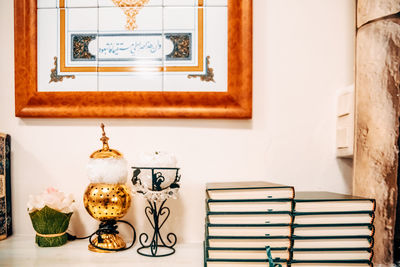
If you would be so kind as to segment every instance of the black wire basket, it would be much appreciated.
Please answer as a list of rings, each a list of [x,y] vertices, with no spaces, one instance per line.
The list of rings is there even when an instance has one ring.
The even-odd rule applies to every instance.
[[[137,251],[141,256],[156,257],[162,257],[171,255],[175,253],[175,247],[177,240],[177,236],[173,233],[168,233],[164,238],[160,231],[165,224],[169,217],[171,212],[169,208],[165,206],[166,201],[171,197],[175,197],[180,187],[179,183],[181,178],[178,168],[143,167],[131,167],[134,169],[131,181],[136,188],[136,192],[145,195],[149,205],[145,208],[145,214],[153,229],[152,237],[146,233],[139,234],[139,242],[141,246]],[[145,185],[140,178],[140,174],[144,171],[150,172],[151,178],[151,185]],[[174,179],[169,181],[164,177],[167,172],[169,176],[174,175]]]

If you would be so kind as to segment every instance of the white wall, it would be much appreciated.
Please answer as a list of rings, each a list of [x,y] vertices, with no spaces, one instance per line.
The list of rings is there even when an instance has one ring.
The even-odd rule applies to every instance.
[[[343,162],[335,158],[335,92],[353,83],[354,31],[355,2],[351,0],[254,0],[254,115],[252,120],[193,120],[159,119],[22,119],[14,117],[13,20],[13,0],[1,0],[0,8],[0,131],[12,134],[12,201],[15,234],[34,235],[26,210],[27,195],[38,193],[51,185],[76,195],[78,211],[73,217],[72,230],[79,234],[85,234],[94,230],[96,222],[87,214],[82,205],[82,195],[88,182],[85,173],[85,166],[91,152],[100,147],[100,121],[106,124],[111,147],[121,150],[130,162],[142,151],[164,150],[176,153],[183,173],[181,199],[173,202],[173,217],[170,223],[172,230],[176,231],[181,241],[198,242],[203,239],[204,209],[204,186],[207,181],[256,180],[262,179],[295,186],[297,190],[329,190],[339,192],[351,192],[351,167],[349,162]],[[135,198],[136,205],[127,218],[135,222],[141,232],[144,221],[143,209]]]

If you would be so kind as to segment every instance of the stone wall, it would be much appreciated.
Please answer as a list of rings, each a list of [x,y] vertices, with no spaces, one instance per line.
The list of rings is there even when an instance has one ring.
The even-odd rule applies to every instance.
[[[376,229],[375,238],[374,263],[381,264],[390,264],[393,260],[393,245],[395,218],[397,199],[397,189],[398,148],[397,143],[399,131],[399,96],[400,74],[400,17],[397,13],[400,9],[400,0],[358,0],[357,13],[356,77],[355,134],[354,176],[354,194],[359,196],[374,197],[377,201],[375,224]]]

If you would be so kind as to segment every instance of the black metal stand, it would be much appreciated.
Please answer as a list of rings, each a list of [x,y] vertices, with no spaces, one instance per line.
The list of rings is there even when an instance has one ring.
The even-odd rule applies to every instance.
[[[140,255],[152,257],[160,257],[167,256],[171,255],[175,253],[174,247],[177,241],[177,236],[173,233],[169,233],[166,237],[168,242],[166,243],[161,235],[160,230],[167,220],[170,214],[170,209],[164,206],[166,200],[164,200],[158,208],[157,206],[157,202],[152,202],[148,201],[149,205],[145,209],[145,213],[151,225],[154,230],[151,241],[146,245],[149,239],[149,235],[145,233],[142,233],[139,238],[139,242],[143,246],[136,250]]]
[[[137,251],[141,256],[156,257],[162,257],[171,255],[175,253],[175,246],[177,242],[177,236],[173,233],[167,233],[165,241],[160,231],[169,217],[170,215],[170,209],[165,206],[167,199],[158,202],[155,200],[148,200],[148,205],[145,209],[145,214],[151,225],[154,230],[151,241],[147,233],[142,233],[139,237],[139,241],[141,246]],[[176,172],[174,182],[167,188],[173,189],[177,189],[180,187],[178,183],[180,181],[179,168],[167,168],[133,167],[134,171],[132,179],[132,185],[141,184],[139,176],[141,169],[151,170],[152,180],[152,191],[156,192],[162,191],[162,183],[166,180],[160,170],[175,170]],[[138,191],[138,193],[143,193],[145,192]]]

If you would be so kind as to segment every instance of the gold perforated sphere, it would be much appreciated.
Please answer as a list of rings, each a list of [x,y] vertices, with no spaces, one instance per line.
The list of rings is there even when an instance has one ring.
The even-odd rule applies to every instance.
[[[127,186],[119,184],[91,183],[87,188],[84,194],[84,205],[89,214],[94,218],[101,221],[110,220],[114,219],[115,220],[119,219],[125,216],[131,204],[131,198],[130,193]]]

